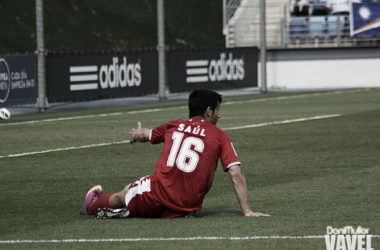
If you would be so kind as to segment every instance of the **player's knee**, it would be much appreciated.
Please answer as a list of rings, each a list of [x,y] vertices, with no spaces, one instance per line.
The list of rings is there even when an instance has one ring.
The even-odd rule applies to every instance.
[[[123,204],[125,203],[125,195],[123,191],[121,192],[120,192],[115,195],[115,199],[118,203]]]

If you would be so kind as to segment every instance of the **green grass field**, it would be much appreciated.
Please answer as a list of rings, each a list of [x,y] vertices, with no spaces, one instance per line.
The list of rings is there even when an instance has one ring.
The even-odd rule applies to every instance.
[[[202,211],[193,219],[152,219],[98,220],[91,216],[81,217],[79,211],[87,189],[96,184],[102,184],[106,192],[119,191],[127,184],[144,175],[153,173],[155,162],[163,146],[146,144],[131,145],[122,141],[129,140],[128,132],[140,120],[144,127],[152,127],[172,119],[187,118],[186,102],[171,102],[159,104],[114,108],[91,109],[16,116],[7,121],[0,121],[0,206],[0,249],[222,249],[326,249],[324,236],[328,225],[337,228],[348,226],[369,228],[372,235],[380,235],[380,89],[329,92],[272,94],[224,98],[218,126],[228,130],[242,163],[242,167],[248,182],[252,210],[271,214],[271,217],[246,218],[241,215],[228,175],[218,168],[213,187],[205,199]],[[380,237],[372,239],[372,248],[380,250]],[[271,236],[299,236],[299,238],[278,238]],[[273,238],[244,238],[243,237],[268,236]],[[338,115],[318,120],[326,115]],[[300,118],[311,118],[302,122]]]

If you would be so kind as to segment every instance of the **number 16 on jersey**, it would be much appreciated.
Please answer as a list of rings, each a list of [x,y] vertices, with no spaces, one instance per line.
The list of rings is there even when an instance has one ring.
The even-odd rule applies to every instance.
[[[174,132],[172,136],[173,143],[170,152],[167,162],[167,167],[173,167],[176,163],[176,165],[181,171],[188,172],[193,172],[196,168],[199,161],[199,157],[198,153],[202,153],[204,149],[204,143],[201,139],[194,137],[188,137],[183,141],[184,133],[178,132]],[[193,150],[190,148],[194,146]]]

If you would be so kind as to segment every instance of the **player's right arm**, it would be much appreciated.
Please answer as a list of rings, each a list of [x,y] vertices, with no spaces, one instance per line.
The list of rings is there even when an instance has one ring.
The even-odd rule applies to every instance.
[[[145,142],[149,141],[150,129],[144,128],[142,128],[141,122],[138,122],[137,127],[137,129],[131,128],[133,129],[129,132],[130,136],[130,143],[132,144],[136,142]]]
[[[249,199],[246,181],[244,176],[239,165],[234,165],[229,168],[228,171],[231,181],[232,181],[236,196],[241,208],[243,215],[248,217],[252,217],[269,216],[268,214],[264,214],[259,212],[253,212],[250,207],[249,203]]]
[[[269,215],[252,211],[250,207],[249,201],[249,197],[247,187],[246,180],[242,171],[240,167],[240,161],[234,148],[230,138],[227,133],[223,133],[222,143],[221,160],[225,171],[228,171],[230,179],[231,179],[236,196],[241,208],[242,212],[244,216],[253,217],[265,216],[269,216]]]

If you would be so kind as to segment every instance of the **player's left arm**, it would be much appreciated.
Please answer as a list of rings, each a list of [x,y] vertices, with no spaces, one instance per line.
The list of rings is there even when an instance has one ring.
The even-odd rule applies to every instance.
[[[229,168],[228,171],[231,180],[235,191],[236,196],[240,205],[243,215],[249,217],[271,216],[269,214],[265,214],[258,212],[253,212],[250,207],[249,201],[249,197],[247,187],[246,180],[242,171],[240,167],[240,165],[234,165]]]
[[[145,142],[149,141],[150,131],[150,129],[146,128],[142,128],[141,122],[138,122],[137,127],[137,129],[131,128],[133,129],[129,132],[130,136],[130,143],[132,144],[136,142]]]

